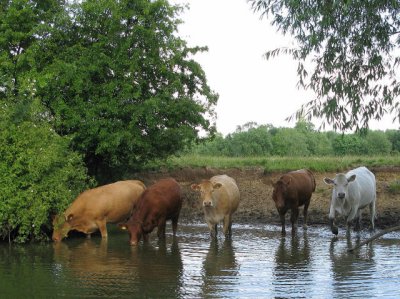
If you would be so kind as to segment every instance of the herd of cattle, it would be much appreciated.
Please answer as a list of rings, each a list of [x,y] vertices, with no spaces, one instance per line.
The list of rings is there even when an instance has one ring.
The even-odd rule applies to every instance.
[[[132,180],[120,181],[85,191],[76,198],[63,214],[53,218],[53,241],[60,241],[67,236],[69,231],[76,230],[89,235],[98,230],[103,238],[107,238],[107,223],[116,223],[122,228],[129,232],[131,245],[136,245],[141,239],[147,240],[151,232],[157,227],[157,234],[159,239],[165,238],[166,222],[170,219],[172,223],[173,235],[176,234],[179,216],[182,205],[182,194],[180,185],[172,177],[160,180],[147,188],[140,180]],[[345,216],[348,230],[353,220],[357,220],[354,228],[359,229],[362,209],[369,205],[371,226],[374,230],[376,194],[376,183],[374,174],[365,167],[360,167],[345,173],[337,174],[334,179],[328,178],[323,179],[325,183],[333,186],[329,217],[332,233],[338,235],[338,229],[334,222],[336,213]],[[217,236],[217,225],[222,222],[224,237],[231,237],[232,217],[238,208],[240,200],[240,194],[239,189],[234,179],[226,175],[216,175],[197,184],[192,184],[191,189],[199,192],[205,220],[213,237]],[[285,217],[287,210],[291,211],[292,232],[296,230],[299,212],[299,207],[304,206],[304,229],[307,225],[307,213],[311,197],[316,187],[316,183],[313,173],[306,169],[289,172],[281,176],[277,182],[273,183],[273,199],[281,220],[282,234],[285,234]]]

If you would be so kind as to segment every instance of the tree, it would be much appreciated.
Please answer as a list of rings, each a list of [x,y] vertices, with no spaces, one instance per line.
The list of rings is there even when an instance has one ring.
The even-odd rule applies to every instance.
[[[373,119],[379,119],[388,112],[394,112],[399,122],[400,108],[399,94],[400,88],[397,76],[400,59],[397,51],[400,44],[400,2],[376,0],[366,1],[359,0],[351,1],[301,1],[249,0],[254,11],[264,16],[272,18],[272,23],[281,33],[293,35],[298,44],[297,48],[281,48],[269,51],[265,55],[267,59],[282,53],[286,53],[292,56],[298,63],[299,86],[312,89],[316,93],[316,98],[303,105],[296,114],[297,118],[305,116],[310,120],[314,117],[321,118],[326,122],[332,124],[334,129],[344,130],[351,129],[359,130],[368,128],[368,120]],[[312,60],[311,66],[306,65]]]
[[[363,155],[367,154],[367,147],[365,139],[363,139],[361,135],[357,134],[337,134],[332,143],[333,151],[335,155],[343,156],[346,155]]]
[[[400,153],[400,130],[387,130],[385,133],[385,134],[391,143],[392,145],[391,151],[394,153]]]
[[[392,148],[392,144],[385,133],[382,131],[368,131],[368,132],[365,137],[367,153],[371,155],[387,155],[391,152]]]
[[[24,44],[18,53],[13,48],[0,47],[1,62],[10,64],[7,72],[0,69],[0,77],[12,85],[17,77],[22,78],[43,104],[53,127],[60,136],[70,137],[72,149],[82,154],[90,173],[102,182],[119,179],[129,171],[138,170],[149,161],[164,158],[175,153],[199,138],[198,133],[201,129],[211,135],[215,133],[214,107],[219,97],[207,85],[206,76],[200,65],[193,59],[193,55],[207,49],[198,47],[191,48],[177,35],[178,17],[183,8],[169,5],[165,0],[149,1],[145,0],[131,1],[126,0],[118,1],[112,0],[68,2],[63,6],[61,1],[41,1],[45,3],[53,3],[56,8],[51,10],[55,14],[45,14],[46,18],[39,18],[39,13],[35,9],[39,1],[18,0],[1,7],[6,17],[28,11],[32,18],[31,27],[21,39]],[[15,60],[28,62],[25,68],[18,68],[16,76],[11,70]],[[21,93],[21,85],[14,84],[14,96]],[[11,94],[8,85],[3,86],[4,93]],[[4,32],[6,27],[0,27],[0,37]]]
[[[283,156],[309,156],[310,154],[306,140],[306,139],[303,133],[291,128],[282,128],[277,131],[277,133],[272,137],[273,153],[274,155]]]

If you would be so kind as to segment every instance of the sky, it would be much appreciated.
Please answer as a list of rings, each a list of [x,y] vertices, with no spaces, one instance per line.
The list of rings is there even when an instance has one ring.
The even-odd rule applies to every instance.
[[[283,55],[267,60],[262,56],[266,51],[282,47],[293,47],[292,39],[277,32],[268,19],[260,19],[259,14],[254,13],[246,0],[170,0],[170,4],[184,4],[189,3],[189,8],[180,17],[184,22],[179,28],[179,35],[188,42],[189,46],[207,46],[209,51],[195,55],[195,60],[200,63],[206,74],[209,85],[220,96],[216,107],[217,119],[217,131],[225,136],[235,131],[238,125],[242,125],[248,122],[256,122],[260,124],[271,124],[276,127],[294,127],[295,119],[290,122],[284,120],[293,114],[305,103],[313,99],[313,92],[297,88],[297,63],[288,56]],[[370,122],[370,129],[398,129],[400,125],[392,123],[391,117],[387,116],[379,122],[375,121]],[[311,122],[318,127],[321,120],[315,119]],[[324,130],[332,130],[329,126]]]

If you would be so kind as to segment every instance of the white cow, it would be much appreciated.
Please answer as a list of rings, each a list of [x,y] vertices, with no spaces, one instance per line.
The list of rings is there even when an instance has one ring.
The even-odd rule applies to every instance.
[[[351,170],[345,174],[341,173],[336,175],[334,179],[324,178],[324,182],[333,186],[329,217],[332,233],[336,235],[338,234],[338,229],[334,222],[336,212],[341,215],[347,216],[347,229],[349,229],[352,220],[356,218],[357,220],[355,229],[359,229],[361,221],[361,209],[365,208],[368,204],[370,210],[371,224],[373,230],[374,228],[376,196],[376,182],[374,174],[365,167],[358,167],[358,168]]]

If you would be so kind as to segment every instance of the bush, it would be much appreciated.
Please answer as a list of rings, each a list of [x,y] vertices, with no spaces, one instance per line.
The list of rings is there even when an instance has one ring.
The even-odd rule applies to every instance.
[[[15,123],[9,120],[0,113],[0,191],[0,238],[4,240],[13,241],[21,243],[30,240],[43,240],[48,238],[48,233],[51,229],[51,215],[65,209],[76,195],[88,187],[89,180],[81,157],[69,149],[69,140],[58,135],[45,123],[26,121]]]

